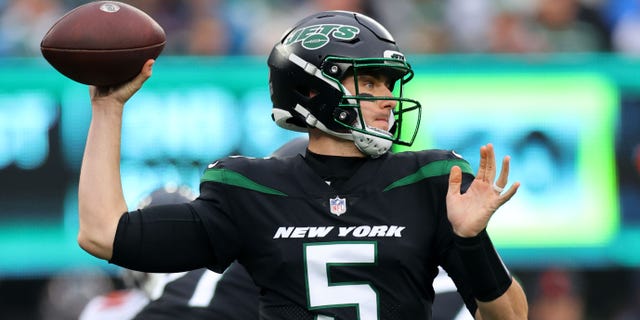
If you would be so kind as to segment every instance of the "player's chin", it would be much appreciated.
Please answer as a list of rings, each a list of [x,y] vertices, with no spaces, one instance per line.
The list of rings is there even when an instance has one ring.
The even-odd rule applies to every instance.
[[[387,120],[376,120],[372,122],[369,126],[384,131],[388,131],[389,129],[389,125]]]

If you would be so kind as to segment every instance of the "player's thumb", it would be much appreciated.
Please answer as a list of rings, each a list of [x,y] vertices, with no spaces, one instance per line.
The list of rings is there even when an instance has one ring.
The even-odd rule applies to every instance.
[[[460,194],[461,185],[462,181],[462,172],[460,167],[458,166],[453,166],[450,171],[449,177],[448,190],[448,194],[452,195],[456,195]]]

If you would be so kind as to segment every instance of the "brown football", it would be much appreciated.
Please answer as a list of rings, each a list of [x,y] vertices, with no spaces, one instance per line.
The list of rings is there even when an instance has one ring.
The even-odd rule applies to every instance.
[[[115,1],[95,1],[75,8],[60,18],[45,35],[41,43],[41,51],[44,57],[54,68],[67,77],[80,83],[99,86],[110,86],[120,84],[129,80],[139,74],[145,62],[149,59],[156,59],[165,46],[166,38],[165,32],[159,24],[145,12],[131,5]]]

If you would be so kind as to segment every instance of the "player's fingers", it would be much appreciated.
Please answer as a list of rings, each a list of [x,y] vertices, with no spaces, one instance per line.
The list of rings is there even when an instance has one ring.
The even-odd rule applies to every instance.
[[[508,201],[515,195],[517,191],[520,186],[520,182],[516,182],[504,193],[500,196],[499,201],[499,206],[500,206]]]
[[[487,156],[486,150],[486,146],[481,146],[480,151],[480,161],[478,171],[476,177],[476,179],[483,180],[487,179],[486,178],[486,174],[487,160],[486,156]]]
[[[462,173],[461,168],[457,166],[453,166],[450,171],[448,189],[448,194],[453,195],[459,195],[460,193],[461,186],[462,182]]]
[[[510,158],[509,156],[505,156],[502,162],[502,166],[500,174],[496,182],[495,183],[496,186],[500,188],[505,188],[508,182],[509,171],[510,167]]]
[[[489,183],[493,183],[494,181],[497,169],[496,168],[495,154],[493,145],[490,143],[486,145],[487,157],[487,166],[485,175],[486,179]]]

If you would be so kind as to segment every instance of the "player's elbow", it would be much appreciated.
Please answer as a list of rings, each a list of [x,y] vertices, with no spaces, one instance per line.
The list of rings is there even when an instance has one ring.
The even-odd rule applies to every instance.
[[[94,256],[101,259],[110,260],[112,255],[113,247],[113,239],[109,240],[100,238],[95,236],[95,235],[80,228],[77,238],[77,242],[82,249]]]
[[[80,200],[78,212],[79,214],[79,226],[77,240],[80,247],[95,257],[107,260],[111,259],[113,250],[113,245],[115,238],[117,228],[122,212],[126,212],[126,207],[122,208],[107,206],[87,205],[88,202]]]
[[[118,224],[118,216],[114,214],[110,215],[105,212],[99,212],[83,211],[81,206],[78,233],[78,244],[81,248],[97,258],[109,260],[113,253],[113,242],[115,238],[116,231]]]

